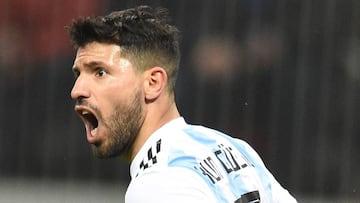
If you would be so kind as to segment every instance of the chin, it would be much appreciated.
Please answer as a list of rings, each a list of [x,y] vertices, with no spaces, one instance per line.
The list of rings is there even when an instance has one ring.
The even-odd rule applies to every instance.
[[[122,154],[121,153],[114,149],[110,149],[106,147],[100,145],[96,146],[97,145],[92,145],[92,149],[94,156],[100,159],[106,159],[118,157]]]

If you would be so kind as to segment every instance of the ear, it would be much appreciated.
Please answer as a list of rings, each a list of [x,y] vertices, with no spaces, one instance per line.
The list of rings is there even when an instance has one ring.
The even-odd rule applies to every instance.
[[[144,72],[145,76],[144,85],[145,101],[153,101],[157,99],[166,88],[167,80],[167,74],[165,70],[163,68],[159,67],[154,67]]]

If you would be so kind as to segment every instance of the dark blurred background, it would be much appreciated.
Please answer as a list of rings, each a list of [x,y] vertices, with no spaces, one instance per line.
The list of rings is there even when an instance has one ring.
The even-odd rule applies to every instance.
[[[45,1],[31,0],[0,0],[0,181],[17,180],[19,184],[14,188],[16,195],[22,180],[47,180],[75,182],[108,183],[126,185],[129,180],[128,164],[118,159],[98,160],[92,156],[91,150],[86,141],[83,125],[74,113],[70,93],[73,83],[72,65],[75,54],[64,27],[77,17],[91,15],[105,15],[112,11],[143,4],[168,8],[174,24],[181,30],[182,63],[176,90],[178,106],[188,123],[200,124],[221,130],[226,133],[247,141],[260,153],[265,163],[282,185],[299,198],[336,199],[360,199],[360,124],[360,0],[224,0],[160,1],[62,0]]]

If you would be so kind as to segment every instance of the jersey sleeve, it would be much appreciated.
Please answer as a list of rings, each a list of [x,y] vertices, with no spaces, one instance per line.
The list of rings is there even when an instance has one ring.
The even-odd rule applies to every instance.
[[[217,202],[211,191],[203,180],[194,172],[188,169],[177,167],[170,167],[163,171],[150,171],[135,179],[130,183],[125,196],[125,203],[137,203],[141,202],[154,203],[170,202],[175,203],[193,202],[202,203],[213,203]]]
[[[258,170],[261,169],[263,175],[267,177],[270,181],[271,184],[270,191],[272,199],[272,202],[279,203],[297,203],[297,200],[284,188],[281,185],[275,178],[272,174],[266,167],[260,156],[258,154],[249,144],[243,141],[239,141],[239,142],[243,147],[246,151],[246,153],[244,151],[243,154],[248,154],[246,155],[255,161],[252,163],[254,163],[258,169]]]

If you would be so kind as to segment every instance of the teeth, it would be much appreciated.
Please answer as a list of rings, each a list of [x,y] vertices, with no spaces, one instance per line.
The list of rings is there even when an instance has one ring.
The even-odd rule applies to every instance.
[[[91,130],[91,134],[92,136],[96,136],[98,129],[99,128],[95,128]]]
[[[89,112],[85,110],[84,109],[81,113],[83,114],[81,115],[86,115],[90,113],[91,112]]]

